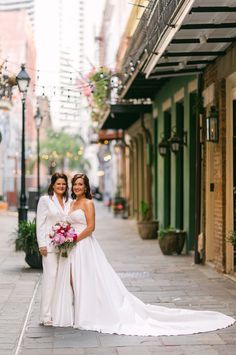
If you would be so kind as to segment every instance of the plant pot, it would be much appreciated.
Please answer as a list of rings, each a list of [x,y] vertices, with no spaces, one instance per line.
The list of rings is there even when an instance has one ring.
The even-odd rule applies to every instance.
[[[177,235],[176,248],[176,252],[179,256],[182,252],[184,247],[185,242],[186,232],[184,231],[180,231],[180,233],[179,231]]]
[[[139,234],[142,239],[156,239],[157,237],[157,233],[159,225],[159,222],[157,221],[141,221],[137,223]]]
[[[32,268],[37,269],[42,269],[42,258],[39,254],[35,252],[36,253],[30,254],[26,254],[25,259],[26,263]]]
[[[181,254],[182,251],[184,246],[185,240],[186,231],[167,231],[163,237],[159,237],[159,242],[160,248],[163,254],[166,255],[171,255],[174,253]]]

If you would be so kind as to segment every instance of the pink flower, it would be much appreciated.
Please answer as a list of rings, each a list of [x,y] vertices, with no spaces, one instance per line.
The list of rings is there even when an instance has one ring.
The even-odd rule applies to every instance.
[[[61,253],[62,256],[67,256],[68,254],[68,250],[70,250],[75,244],[76,246],[77,236],[74,229],[69,222],[58,222],[53,226],[51,232],[50,230],[49,236],[51,240],[51,244],[58,248]]]

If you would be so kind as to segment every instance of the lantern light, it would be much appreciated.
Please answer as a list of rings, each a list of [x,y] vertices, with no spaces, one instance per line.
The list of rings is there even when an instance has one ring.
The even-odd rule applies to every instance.
[[[218,111],[215,106],[211,106],[209,115],[206,118],[206,139],[207,141],[217,143],[219,139],[219,130],[218,115]]]
[[[164,157],[167,155],[169,147],[169,145],[168,141],[166,141],[163,137],[162,139],[158,146],[159,152],[160,155]]]

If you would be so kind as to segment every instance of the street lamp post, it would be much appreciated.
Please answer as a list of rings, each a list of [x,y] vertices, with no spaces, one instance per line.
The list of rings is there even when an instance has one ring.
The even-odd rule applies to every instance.
[[[34,115],[35,121],[37,132],[37,203],[38,203],[40,196],[40,129],[42,122],[43,117],[41,115],[39,107],[37,107],[37,110],[35,116]]]
[[[26,173],[25,164],[25,105],[27,90],[29,85],[30,79],[30,78],[25,70],[25,66],[23,63],[21,66],[21,70],[17,76],[16,79],[19,90],[22,95],[22,139],[21,160],[21,185],[20,202],[20,206],[18,209],[18,218],[19,222],[23,221],[27,221],[27,217],[28,207],[26,203],[27,201],[26,197],[25,178]]]

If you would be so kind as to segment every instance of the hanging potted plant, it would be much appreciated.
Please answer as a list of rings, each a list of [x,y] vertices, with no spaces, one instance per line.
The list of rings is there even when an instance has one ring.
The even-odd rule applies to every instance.
[[[164,229],[160,229],[158,238],[160,247],[161,250],[164,255],[170,255],[174,253],[181,254],[185,243],[186,232],[172,227],[169,227]]]
[[[150,215],[150,209],[148,205],[145,201],[142,200],[140,204],[140,209],[142,217],[142,220],[138,221],[137,226],[138,224],[138,229],[140,237],[143,239],[153,239],[157,238],[157,233],[159,224],[158,221],[152,220],[151,216]]]
[[[16,234],[15,245],[15,250],[18,251],[24,251],[25,253],[25,260],[30,267],[35,268],[42,268],[42,258],[39,252],[38,247],[36,233],[36,224],[35,220],[31,221],[21,221],[19,224],[18,228],[15,233]]]

